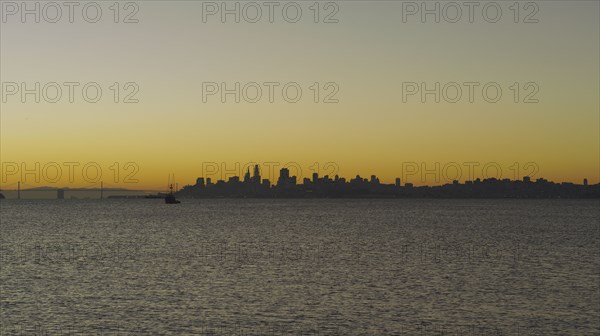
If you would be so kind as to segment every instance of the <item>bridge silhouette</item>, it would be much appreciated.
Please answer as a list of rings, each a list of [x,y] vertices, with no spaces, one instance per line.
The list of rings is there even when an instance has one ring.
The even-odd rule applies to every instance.
[[[74,196],[78,196],[85,198],[104,199],[108,193],[112,194],[117,193],[121,194],[140,193],[144,193],[149,192],[144,190],[132,190],[123,188],[119,186],[106,183],[104,181],[100,181],[76,188],[60,187],[38,186],[31,185],[23,182],[16,182],[9,184],[2,185],[0,188],[0,192],[7,198],[14,198],[18,199],[31,197],[34,194],[38,196],[43,195],[43,198],[51,198],[51,194],[55,194],[55,199],[64,199],[66,193],[73,198],[80,198]],[[16,192],[16,197],[8,197],[7,193],[14,195]]]

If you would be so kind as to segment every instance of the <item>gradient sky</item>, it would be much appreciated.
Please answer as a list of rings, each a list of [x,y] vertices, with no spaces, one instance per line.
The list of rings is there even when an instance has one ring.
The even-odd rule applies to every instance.
[[[598,184],[600,163],[599,44],[599,1],[539,1],[538,23],[516,24],[506,2],[501,2],[504,14],[498,23],[487,23],[476,10],[475,23],[422,22],[416,16],[402,23],[402,2],[385,1],[339,1],[338,24],[315,24],[308,6],[313,2],[301,2],[304,13],[299,23],[289,24],[277,13],[274,23],[221,22],[217,16],[202,23],[202,3],[189,1],[140,1],[137,24],[114,24],[108,2],[102,2],[104,16],[97,24],[84,23],[76,13],[76,23],[21,23],[17,16],[0,25],[0,76],[3,83],[100,82],[104,97],[98,104],[85,103],[79,94],[71,104],[65,97],[57,104],[25,102],[12,95],[1,107],[1,162],[23,163],[99,162],[107,181],[112,180],[112,162],[134,162],[139,166],[138,185],[112,184],[132,188],[162,188],[170,172],[175,174],[180,185],[191,183],[202,174],[202,162],[228,163],[269,162],[296,162],[303,168],[302,177],[309,177],[312,163],[336,162],[342,177],[378,175],[385,183],[402,176],[403,162],[427,163],[431,169],[435,163],[496,162],[503,168],[502,178],[515,178],[509,167],[533,162],[540,168],[536,177],[581,183],[584,177]],[[304,92],[303,99],[294,105],[284,101],[279,93],[272,104],[263,99],[259,104],[224,102],[214,96],[202,103],[202,82],[270,82],[300,82]],[[475,102],[436,103],[412,97],[405,104],[402,100],[402,82],[470,82],[498,82],[503,90],[502,100],[495,104],[487,103],[476,90]],[[138,104],[114,104],[109,86],[114,82],[139,84]],[[314,82],[339,84],[338,104],[314,104],[309,87]],[[509,86],[513,83],[535,82],[539,87],[538,104],[513,103]],[[430,174],[424,182],[419,173],[406,181],[418,184],[437,184]],[[71,187],[89,184],[79,178],[74,183],[58,182]],[[14,174],[3,185],[19,180]],[[29,176],[28,185],[35,185]]]

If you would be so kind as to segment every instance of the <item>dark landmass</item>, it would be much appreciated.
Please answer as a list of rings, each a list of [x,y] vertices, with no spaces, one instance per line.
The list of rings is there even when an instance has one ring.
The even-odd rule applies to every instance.
[[[63,188],[51,187],[44,186],[40,187],[37,187],[25,189],[20,190],[23,192],[28,191],[56,191],[60,190],[69,191],[123,191],[130,191],[129,189],[123,188],[69,188],[67,187]]]
[[[147,193],[144,191],[127,189],[125,188],[81,188],[53,187],[43,186],[41,187],[35,187],[24,189],[14,189],[10,190],[6,189],[0,191],[6,193],[5,198],[22,199],[64,199],[68,198],[73,199],[83,199],[106,198],[104,197],[112,198],[113,195],[108,194],[123,194],[123,198],[127,198],[131,196],[130,193]]]
[[[195,185],[188,185],[175,193],[177,197],[186,198],[533,198],[600,198],[600,184],[588,185],[586,179],[582,185],[567,182],[557,183],[540,178],[534,181],[527,177],[522,180],[498,179],[493,178],[481,180],[467,181],[463,184],[456,181],[452,183],[438,186],[414,186],[410,183],[400,185],[400,179],[396,179],[396,184],[382,184],[375,175],[368,179],[357,176],[349,181],[336,175],[333,179],[327,176],[321,177],[314,173],[312,179],[305,178],[302,184],[298,184],[295,176],[289,176],[289,170],[281,168],[279,180],[273,186],[269,180],[261,180],[259,168],[255,166],[253,177],[248,170],[242,181],[238,176],[231,177],[227,182],[222,180],[212,183],[211,179],[198,178]]]
[[[159,194],[143,195],[116,195],[108,196],[108,199],[164,199],[167,195],[163,193],[157,193]]]

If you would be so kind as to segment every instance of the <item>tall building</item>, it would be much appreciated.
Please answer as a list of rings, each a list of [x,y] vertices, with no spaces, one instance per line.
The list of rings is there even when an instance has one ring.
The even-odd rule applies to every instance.
[[[586,178],[584,178],[583,183],[584,186],[588,186],[588,179]]]
[[[259,165],[258,164],[254,166],[254,172],[253,177],[252,179],[254,183],[259,184],[260,184],[261,180],[260,173]]]
[[[401,185],[401,180],[400,178],[396,178],[395,182],[395,186],[398,187],[402,186]]]
[[[282,168],[280,171],[280,178],[282,178],[287,180],[289,177],[289,169],[287,168]]]
[[[285,168],[281,168],[283,169],[280,169],[280,175],[278,180],[277,185],[280,186],[286,185],[289,181],[289,169]]]
[[[251,178],[250,175],[249,168],[248,168],[246,173],[245,173],[243,181],[247,183],[250,182]]]

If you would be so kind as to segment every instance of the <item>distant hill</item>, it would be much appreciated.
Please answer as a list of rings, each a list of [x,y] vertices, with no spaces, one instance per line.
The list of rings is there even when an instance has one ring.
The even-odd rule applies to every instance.
[[[43,187],[38,187],[26,189],[22,189],[22,191],[53,191],[57,190],[72,191],[99,191],[102,189],[98,188],[61,188],[53,187],[41,186]],[[135,191],[130,189],[122,188],[105,188],[101,190],[108,191]]]

